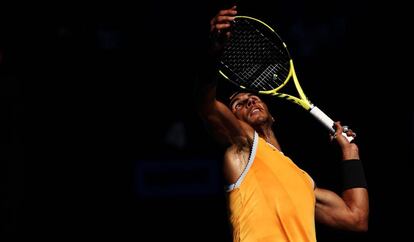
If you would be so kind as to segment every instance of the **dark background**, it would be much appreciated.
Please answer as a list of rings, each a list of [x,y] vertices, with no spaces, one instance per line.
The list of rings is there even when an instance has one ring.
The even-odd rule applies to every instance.
[[[2,7],[3,13],[0,25],[1,191],[1,235],[9,241],[25,238],[37,238],[56,241],[73,238],[149,241],[230,241],[221,171],[221,149],[208,134],[194,107],[193,93],[196,71],[204,62],[200,57],[208,39],[209,20],[224,3],[220,1],[174,1],[158,0],[144,3],[103,2],[95,4],[64,4]],[[381,5],[373,1],[273,1],[239,1],[239,13],[259,18],[276,28],[289,46],[302,87],[310,99],[331,117],[351,126],[358,134],[357,140],[369,184],[371,213],[369,232],[361,234],[334,230],[317,224],[318,241],[367,241],[389,238],[397,242],[409,235],[410,224],[404,221],[412,217],[411,185],[409,164],[413,159],[414,115],[409,86],[411,81],[409,19],[404,6],[397,2]],[[328,140],[327,132],[311,116],[296,106],[279,100],[269,99],[271,110],[277,120],[275,131],[285,153],[311,174],[319,186],[339,191],[337,164],[339,152]],[[228,88],[223,81],[221,88]]]

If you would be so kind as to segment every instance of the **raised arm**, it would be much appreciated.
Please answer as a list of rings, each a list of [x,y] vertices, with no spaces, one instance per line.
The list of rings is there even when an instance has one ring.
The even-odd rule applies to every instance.
[[[210,34],[211,38],[210,45],[203,58],[204,65],[199,69],[196,92],[196,99],[198,111],[200,115],[207,124],[214,135],[222,144],[233,144],[239,142],[240,138],[248,137],[246,132],[251,128],[246,123],[239,121],[225,104],[216,99],[217,75],[218,71],[217,66],[217,59],[224,43],[230,36],[229,30],[232,22],[237,12],[235,7],[232,8],[219,11],[217,15],[212,18],[210,22]]]
[[[316,201],[316,220],[321,223],[340,229],[356,231],[368,231],[368,226],[369,204],[367,186],[361,161],[360,160],[357,144],[348,142],[346,138],[341,135],[343,129],[339,122],[335,122],[336,134],[335,138],[339,145],[342,151],[342,158],[341,165],[342,173],[343,191],[341,196],[329,190],[318,188],[315,189]],[[352,135],[352,129],[347,134]]]

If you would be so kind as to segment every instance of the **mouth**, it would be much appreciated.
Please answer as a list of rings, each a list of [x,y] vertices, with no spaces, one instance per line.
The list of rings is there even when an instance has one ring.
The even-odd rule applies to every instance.
[[[262,111],[261,110],[261,109],[257,107],[256,107],[252,108],[252,110],[250,112],[250,116],[252,116]]]

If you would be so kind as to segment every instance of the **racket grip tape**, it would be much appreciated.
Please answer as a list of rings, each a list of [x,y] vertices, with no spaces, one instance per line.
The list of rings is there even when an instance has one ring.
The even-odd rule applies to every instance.
[[[326,127],[332,134],[335,133],[335,129],[333,128],[334,124],[334,121],[330,118],[322,111],[318,108],[319,107],[314,106],[310,108],[310,113]],[[347,138],[350,143],[353,139],[353,137],[347,136],[343,131],[342,135]]]

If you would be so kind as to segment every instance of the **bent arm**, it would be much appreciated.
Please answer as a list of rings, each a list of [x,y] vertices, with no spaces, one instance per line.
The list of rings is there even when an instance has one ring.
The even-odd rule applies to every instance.
[[[368,219],[369,209],[368,192],[366,188],[353,188],[345,190],[340,197],[339,195],[326,189],[316,188],[315,192],[316,198],[316,211],[315,215],[318,222],[328,225],[334,228],[356,231],[368,231]]]
[[[208,49],[204,54],[201,68],[199,68],[197,80],[196,93],[197,110],[202,119],[207,123],[209,128],[220,143],[229,144],[233,144],[237,143],[239,139],[248,137],[253,135],[247,135],[247,133],[253,132],[251,127],[237,118],[225,104],[216,99],[218,71],[217,64],[219,54],[223,43],[217,40],[225,39],[231,26],[230,22],[233,20],[236,13],[234,6],[232,8],[220,11],[210,22],[211,28],[211,34],[216,36],[219,34],[223,36],[221,37],[213,39]]]
[[[335,122],[336,135],[331,138],[336,140],[342,151],[342,159],[341,163],[342,179],[343,192],[340,196],[334,192],[319,188],[315,189],[316,203],[315,217],[318,222],[331,226],[335,228],[356,231],[367,231],[368,227],[369,203],[368,192],[363,167],[360,160],[358,148],[355,143],[350,143],[346,138],[342,136],[343,129],[339,122]],[[346,135],[355,135],[350,129]]]

